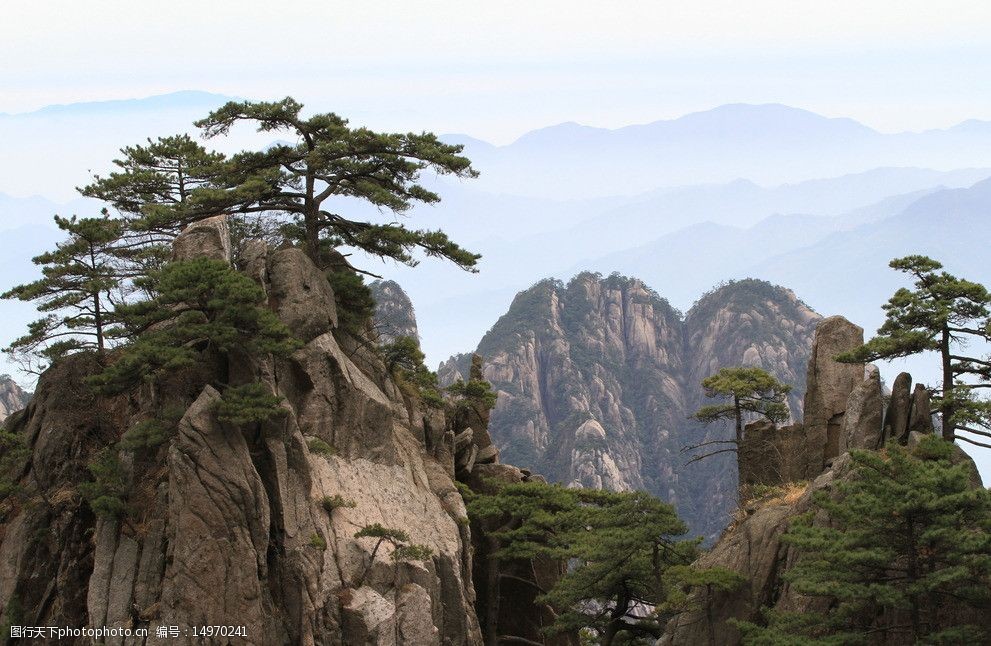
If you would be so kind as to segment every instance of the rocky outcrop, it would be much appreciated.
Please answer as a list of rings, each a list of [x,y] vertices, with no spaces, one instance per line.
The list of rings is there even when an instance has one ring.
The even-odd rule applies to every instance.
[[[419,335],[413,306],[407,294],[396,282],[389,280],[376,280],[369,285],[374,300],[376,304],[374,318],[374,327],[380,343],[385,344],[391,343],[400,337],[409,337],[419,340]]]
[[[280,318],[304,341],[309,341],[337,327],[337,314],[334,293],[325,276],[306,257],[303,251],[297,248],[285,248],[266,254],[267,293]]]
[[[912,405],[907,428],[908,433],[915,432],[925,434],[933,431],[932,409],[930,401],[930,394],[927,388],[922,384],[916,384],[912,396]]]
[[[884,424],[884,439],[901,441],[906,437],[912,406],[912,378],[910,374],[903,372],[897,375],[893,383],[889,403],[885,413]]]
[[[827,461],[839,455],[847,401],[853,391],[864,379],[864,363],[841,363],[835,360],[838,355],[855,349],[864,343],[863,329],[840,316],[833,316],[821,321],[817,327],[808,364],[803,423],[809,446],[823,446],[822,455],[809,454],[808,474],[814,475],[819,473]]]
[[[770,422],[760,421],[747,425],[738,453],[741,486],[752,485],[776,485],[810,481],[817,477],[833,459],[852,449],[877,449],[884,445],[885,433],[882,422],[892,415],[883,416],[884,399],[879,371],[874,365],[840,363],[834,359],[839,354],[856,348],[862,343],[863,331],[842,317],[835,316],[823,320],[816,328],[808,368],[808,385],[805,397],[806,418],[803,422],[779,428]],[[900,376],[899,387],[907,391],[907,382]],[[924,393],[926,402],[919,405],[928,408],[928,394]]]
[[[489,430],[504,461],[529,468],[559,482],[617,489],[645,489],[676,505],[695,532],[715,537],[736,501],[736,460],[724,454],[687,466],[682,447],[707,439],[724,438],[731,429],[715,426],[707,429],[688,417],[705,402],[700,381],[722,367],[740,365],[761,366],[795,387],[788,403],[795,419],[800,418],[810,336],[818,316],[787,290],[751,280],[728,284],[703,297],[684,317],[643,283],[616,275],[607,278],[585,272],[566,284],[548,279],[519,294],[510,309],[481,341],[477,352],[485,357],[484,376],[500,392]],[[460,355],[443,364],[438,372],[444,382],[467,378],[467,355]]]
[[[29,402],[31,397],[31,393],[26,392],[8,375],[0,375],[0,422],[2,422],[11,414],[24,408]]]
[[[865,379],[853,389],[847,401],[840,436],[840,443],[838,449],[841,454],[852,448],[877,449],[883,445],[883,434],[882,430],[884,402],[879,370],[871,364],[867,369]]]
[[[730,591],[699,590],[690,610],[677,614],[668,624],[657,646],[679,646],[683,644],[716,644],[727,646],[740,644],[740,634],[728,619],[749,619],[755,618],[762,606],[775,606],[780,603],[794,605],[795,599],[785,597],[786,586],[782,576],[791,557],[790,548],[780,540],[793,517],[809,510],[815,493],[829,488],[839,474],[848,467],[849,459],[841,459],[803,490],[798,490],[790,497],[784,496],[742,510],[746,515],[739,523],[728,529],[716,545],[696,563],[702,567],[722,567],[741,574],[745,580],[742,588]]]
[[[729,619],[756,620],[762,606],[798,612],[827,610],[820,599],[800,596],[791,590],[784,576],[798,554],[780,539],[794,518],[811,510],[815,494],[827,491],[850,474],[850,449],[877,450],[889,439],[913,447],[933,431],[928,390],[919,386],[910,394],[912,377],[904,372],[896,379],[891,402],[882,419],[884,401],[879,371],[871,365],[849,392],[844,405],[835,404],[842,392],[850,388],[851,375],[830,366],[823,369],[823,356],[856,339],[857,330],[836,316],[819,326],[814,347],[829,350],[814,357],[820,370],[815,376],[810,363],[809,380],[812,402],[807,394],[806,411],[830,413],[828,418],[820,413],[817,419],[841,420],[839,455],[829,458],[819,473],[807,476],[813,462],[808,456],[822,456],[828,440],[821,432],[811,436],[800,424],[778,428],[767,421],[748,424],[739,455],[741,484],[777,485],[777,492],[769,498],[744,501],[734,524],[727,528],[714,547],[696,563],[703,567],[723,567],[743,575],[744,585],[733,591],[697,590],[690,609],[678,614],[669,622],[657,646],[673,646],[683,644],[740,644],[740,635]],[[955,445],[951,463],[967,465],[972,488],[984,487],[975,464],[965,452]],[[813,522],[828,522],[820,513]],[[913,420],[922,431],[912,431]]]
[[[174,241],[172,259],[178,261],[188,260],[196,258],[206,258],[228,262],[232,262],[232,250],[229,224],[227,216],[220,215],[200,220],[188,226]]]
[[[733,646],[740,644],[740,633],[729,620],[760,621],[760,611],[764,606],[794,612],[827,612],[829,607],[824,599],[800,595],[790,588],[785,575],[799,556],[796,550],[780,539],[794,518],[813,509],[813,501],[817,494],[828,492],[851,474],[851,461],[849,453],[843,453],[832,461],[831,465],[810,483],[792,484],[766,499],[747,502],[739,512],[740,519],[727,530],[714,547],[696,562],[700,567],[722,567],[741,574],[744,580],[742,587],[728,592],[698,588],[688,610],[675,615],[668,624],[657,646],[679,646],[683,644],[715,644]],[[950,460],[955,464],[966,464],[971,474],[971,487],[983,487],[982,482],[972,459],[957,446]],[[925,434],[912,432],[906,442],[911,449]],[[829,522],[825,516],[817,514],[813,523]],[[947,612],[955,612],[954,603]]]
[[[454,482],[453,433],[443,412],[430,411],[404,394],[374,353],[347,335],[336,336],[333,292],[306,256],[293,250],[253,249],[241,256],[268,293],[271,307],[305,344],[288,359],[207,358],[202,365],[168,376],[153,394],[141,389],[130,396],[96,397],[84,380],[99,367],[84,355],[69,358],[44,374],[32,403],[9,419],[8,428],[23,437],[31,456],[16,478],[20,493],[0,503],[0,612],[21,607],[31,625],[153,627],[159,625],[245,625],[248,644],[481,644],[481,634],[476,617],[471,537],[462,500]],[[267,422],[236,427],[219,422],[214,412],[218,376],[232,384],[259,380],[283,400],[285,415]],[[127,508],[121,518],[96,518],[79,495],[78,484],[92,478],[86,466],[107,446],[119,461]],[[168,407],[183,412],[162,444],[133,452],[116,444],[124,432]],[[177,243],[176,258],[226,256],[223,222],[209,221],[191,228]],[[388,544],[375,551],[375,538],[354,538],[358,529],[377,523],[406,531],[411,542],[431,550],[426,560],[393,559]],[[180,637],[175,643],[194,643],[193,637]]]

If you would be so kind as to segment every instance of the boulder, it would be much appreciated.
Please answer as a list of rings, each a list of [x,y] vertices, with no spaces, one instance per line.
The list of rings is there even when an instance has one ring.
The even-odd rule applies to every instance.
[[[295,336],[307,342],[337,327],[338,320],[334,293],[326,277],[299,248],[287,248],[268,253],[267,269],[269,284],[269,298],[281,320],[292,330]]]
[[[184,261],[196,258],[205,258],[224,261],[230,263],[232,257],[230,231],[227,215],[219,215],[200,220],[189,225],[177,236],[173,243],[172,257],[173,261]]]
[[[497,462],[499,453],[497,448],[491,444],[479,450],[476,459],[476,464],[485,463],[493,463]]]
[[[895,440],[903,444],[907,439],[909,419],[911,414],[912,400],[911,390],[912,378],[909,373],[901,372],[896,378],[892,386],[892,391],[884,419],[884,441]]]
[[[238,265],[241,271],[253,279],[268,293],[268,275],[267,262],[269,250],[268,246],[263,240],[250,240],[244,246],[240,253],[238,260]]]
[[[851,449],[878,449],[882,442],[882,427],[884,404],[879,370],[874,366],[868,366],[866,378],[854,389],[847,401],[842,430],[840,437],[841,443],[839,449],[841,453]]]
[[[809,444],[813,447],[822,447],[820,469],[831,459],[839,455],[843,418],[848,399],[853,391],[864,379],[864,363],[840,363],[834,358],[842,353],[850,351],[862,345],[864,341],[863,329],[840,316],[833,316],[823,320],[817,325],[807,369],[807,387],[804,403],[804,424]]]
[[[912,396],[912,405],[908,423],[908,432],[929,433],[933,432],[932,413],[931,408],[929,390],[922,384],[916,384]]]

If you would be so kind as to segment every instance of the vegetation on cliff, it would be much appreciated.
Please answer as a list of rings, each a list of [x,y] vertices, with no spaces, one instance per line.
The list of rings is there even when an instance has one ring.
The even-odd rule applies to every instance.
[[[853,476],[836,484],[835,491],[816,494],[813,509],[793,520],[782,541],[798,550],[794,566],[783,576],[796,593],[824,600],[821,611],[766,610],[766,624],[740,623],[745,644],[776,644],[983,643],[988,637],[972,622],[991,605],[991,492],[972,486],[967,465],[951,463],[952,445],[928,435],[913,450],[893,444],[883,452],[853,451]],[[829,522],[814,522],[817,515],[825,515]]]
[[[695,413],[694,417],[706,425],[722,420],[730,420],[734,423],[735,438],[727,440],[709,440],[687,447],[682,450],[693,450],[704,446],[735,445],[730,447],[718,448],[693,457],[691,463],[719,453],[737,451],[743,438],[745,413],[765,418],[772,423],[788,420],[789,413],[785,398],[791,388],[760,368],[728,367],[705,379],[701,382],[707,397],[729,399],[726,403],[705,405]]]

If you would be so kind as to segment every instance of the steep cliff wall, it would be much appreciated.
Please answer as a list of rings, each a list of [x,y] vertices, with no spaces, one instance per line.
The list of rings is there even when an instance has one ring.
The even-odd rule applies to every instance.
[[[676,505],[695,531],[713,538],[723,526],[736,499],[736,464],[732,456],[719,456],[687,466],[683,447],[706,438],[722,437],[727,428],[705,428],[688,418],[703,402],[700,380],[722,367],[740,365],[761,366],[795,387],[789,401],[794,418],[800,418],[812,329],[819,317],[789,291],[756,280],[726,284],[703,297],[684,318],[657,294],[635,279],[584,273],[565,284],[548,279],[517,295],[509,311],[480,342],[477,352],[485,357],[484,375],[500,393],[489,430],[505,461],[530,468],[556,481],[621,490],[643,488]],[[464,376],[466,358],[461,355],[440,366],[441,378],[448,381]]]
[[[73,357],[45,373],[28,408],[9,419],[8,428],[23,438],[31,457],[13,475],[20,492],[0,502],[0,612],[31,625],[150,627],[158,626],[244,625],[249,644],[478,644],[482,641],[474,607],[471,540],[463,502],[454,484],[453,438],[443,414],[424,409],[401,391],[376,354],[346,335],[337,336],[334,294],[320,271],[297,249],[270,250],[259,243],[241,253],[245,271],[262,284],[275,311],[305,345],[287,360],[204,358],[203,365],[174,375],[153,394],[148,388],[120,397],[98,397],[83,383],[98,367],[90,356]],[[220,373],[232,384],[259,379],[284,400],[285,416],[262,424],[232,427],[217,420],[213,407],[220,394],[211,384]],[[90,479],[86,465],[108,445],[122,463],[127,511],[119,520],[95,517],[79,494],[79,484]],[[147,450],[127,451],[116,443],[127,430],[167,406],[178,407],[178,418],[164,444]],[[387,545],[374,554],[375,538],[354,538],[358,529],[376,523],[406,531],[412,542],[431,549],[427,560],[393,560]],[[177,244],[177,258],[228,256],[222,220],[196,226]],[[326,504],[335,497],[354,506]],[[194,643],[190,635],[169,643]]]
[[[683,644],[715,644],[732,646],[740,643],[740,633],[729,620],[758,621],[762,606],[792,611],[827,611],[829,599],[801,596],[792,589],[784,576],[800,556],[794,547],[781,540],[794,518],[813,509],[814,496],[832,491],[837,483],[852,476],[850,449],[873,450],[881,448],[885,439],[893,439],[914,447],[925,435],[934,433],[927,392],[921,388],[910,398],[911,376],[903,372],[897,379],[902,396],[893,397],[883,417],[881,385],[876,367],[859,364],[840,364],[833,357],[862,343],[863,330],[838,315],[821,321],[817,327],[808,372],[808,391],[805,396],[806,419],[780,429],[764,421],[748,425],[739,460],[748,484],[778,485],[773,493],[754,500],[744,501],[733,523],[698,563],[701,567],[722,567],[741,574],[745,583],[738,589],[726,591],[699,589],[688,609],[670,620],[657,646],[679,646]],[[968,465],[971,487],[984,486],[972,459],[956,446],[951,462]],[[957,612],[956,603],[950,603],[942,614],[947,618]],[[879,622],[907,623],[902,618],[884,617]],[[815,516],[815,523],[830,522],[821,512]],[[967,618],[974,623],[987,622],[987,616]],[[902,643],[885,641],[880,637],[878,643]]]

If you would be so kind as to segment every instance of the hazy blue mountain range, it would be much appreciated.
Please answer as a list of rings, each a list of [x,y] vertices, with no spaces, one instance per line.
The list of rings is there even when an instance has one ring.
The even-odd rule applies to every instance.
[[[462,134],[445,138],[462,143],[483,174],[477,181],[426,180],[442,194],[442,204],[415,209],[408,221],[413,226],[443,229],[483,256],[479,274],[468,274],[432,259],[413,270],[366,259],[366,267],[400,283],[416,303],[425,349],[433,362],[474,345],[496,318],[505,312],[514,294],[546,276],[567,277],[585,269],[640,277],[683,310],[695,295],[720,281],[754,272],[792,288],[826,314],[847,295],[815,281],[816,271],[788,266],[806,249],[845,232],[856,241],[859,227],[897,216],[922,195],[945,188],[962,188],[991,175],[987,122],[970,121],[950,129],[885,135],[847,119],[832,119],[785,106],[730,105],[674,119],[610,130],[567,124],[532,131],[508,146],[495,146]],[[87,182],[91,170],[104,173],[120,147],[154,136],[192,129],[191,122],[232,97],[204,92],[182,92],[143,99],[51,106],[26,114],[0,115],[0,139],[5,143],[0,175],[0,231],[22,226],[50,227],[51,213],[94,215],[100,205],[78,199],[73,187]],[[28,258],[47,246],[50,234],[39,233],[26,245],[4,234],[0,246],[7,265],[27,266],[3,278],[6,285],[12,276],[33,277]],[[378,220],[407,220],[356,202],[339,204],[343,212]],[[274,137],[253,138],[242,133],[226,146],[269,145]],[[856,265],[839,256],[847,246],[834,253],[837,268]],[[17,305],[4,304],[5,320],[12,322]],[[922,239],[900,246],[927,249],[928,242]],[[19,324],[4,329],[5,342],[19,331]],[[875,293],[861,297],[876,307]]]
[[[595,196],[641,192],[657,186],[724,182],[744,176],[760,184],[777,184],[863,171],[880,166],[921,166],[947,169],[986,164],[988,147],[991,142],[991,122],[971,120],[947,129],[885,134],[848,119],[828,118],[808,111],[777,104],[756,105],[731,104],[673,119],[615,129],[595,128],[568,122],[527,133],[507,146],[493,146],[455,135],[449,139],[463,144],[484,174],[480,183],[488,190],[543,196]]]
[[[466,235],[472,219],[454,212],[441,216],[450,205],[441,205],[423,218],[432,226],[440,226],[483,254],[479,274],[467,274],[435,262],[425,262],[414,270],[382,266],[387,275],[401,284],[415,302],[426,352],[434,360],[473,346],[498,315],[504,313],[516,292],[545,277],[567,278],[583,270],[593,270],[607,275],[615,271],[640,278],[683,310],[687,310],[696,296],[720,281],[752,275],[792,287],[787,266],[781,273],[763,275],[755,272],[758,264],[811,245],[834,234],[895,217],[924,196],[945,190],[939,185],[966,186],[990,174],[985,170],[931,175],[911,169],[886,169],[882,174],[888,178],[917,176],[916,182],[888,179],[888,185],[907,192],[891,196],[877,195],[883,190],[847,190],[846,186],[872,186],[857,175],[808,184],[808,196],[802,200],[802,185],[758,190],[744,182],[679,190],[630,200],[626,205],[612,205],[606,213],[571,221],[559,229],[529,234],[526,219],[539,220],[539,212],[507,210],[505,216],[494,221],[502,223],[502,232],[474,242]],[[803,293],[799,285],[794,288],[821,312],[843,311],[829,306],[842,300],[842,291],[834,292],[835,300],[819,303],[818,292]],[[908,253],[928,249],[924,238],[900,246]],[[864,322],[873,325],[885,292],[872,293],[874,317]],[[824,199],[829,192],[860,196],[863,201],[855,204],[852,197]],[[494,212],[498,197],[493,197],[486,208]],[[820,205],[827,202],[838,210],[829,211]],[[828,283],[817,290],[830,290]],[[885,268],[889,255],[879,265]],[[973,239],[962,244],[977,245]]]
[[[18,196],[41,195],[60,202],[75,198],[75,187],[87,183],[92,172],[105,172],[121,147],[143,142],[147,138],[195,130],[191,123],[232,98],[224,95],[189,91],[139,99],[91,102],[48,106],[32,112],[16,114],[0,114],[0,139],[3,143],[3,153],[0,157],[0,192]]]

